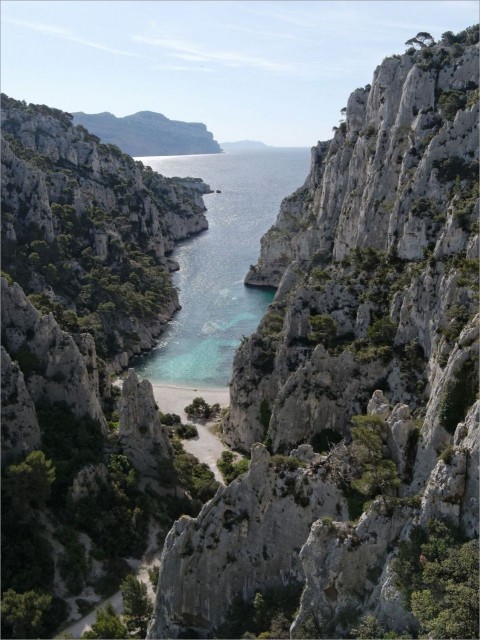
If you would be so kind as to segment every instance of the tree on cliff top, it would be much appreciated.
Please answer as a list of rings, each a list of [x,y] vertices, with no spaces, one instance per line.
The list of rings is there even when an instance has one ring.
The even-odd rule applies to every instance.
[[[416,36],[406,41],[405,44],[408,46],[413,46],[417,45],[421,48],[427,47],[427,46],[435,44],[435,41],[431,35],[427,32],[419,32]]]

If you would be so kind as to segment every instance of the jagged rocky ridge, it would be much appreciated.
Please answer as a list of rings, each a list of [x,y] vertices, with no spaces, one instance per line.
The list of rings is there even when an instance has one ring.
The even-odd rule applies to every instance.
[[[167,155],[203,154],[219,153],[222,151],[219,145],[214,139],[212,134],[203,123],[193,123],[171,120],[159,113],[148,111],[143,111],[123,117],[117,117],[108,112],[93,114],[78,112],[73,113],[73,120],[74,124],[83,126],[106,142],[115,144],[126,153],[137,157]]]
[[[148,637],[208,637],[227,615],[235,594],[246,600],[269,586],[305,578],[306,586],[290,636],[304,638],[304,623],[314,615],[328,622],[328,637],[345,637],[362,614],[371,613],[393,632],[418,633],[418,622],[406,609],[391,572],[399,541],[408,539],[413,526],[438,517],[462,528],[467,537],[478,537],[478,342],[477,289],[478,267],[478,38],[472,28],[461,46],[446,38],[437,44],[388,58],[376,69],[372,85],[355,91],[347,102],[346,117],[331,140],[313,147],[311,171],[303,187],[283,202],[276,224],[263,238],[259,262],[246,277],[247,285],[277,287],[275,299],[255,334],[245,340],[236,355],[231,386],[231,409],[224,423],[224,438],[232,447],[248,452],[253,445],[250,473],[220,492],[196,520],[182,520],[172,529],[162,559],[155,617]],[[319,493],[331,466],[348,467],[351,416],[365,414],[382,417],[384,449],[394,462],[401,481],[395,508],[386,510],[378,499],[353,523],[333,511],[313,524],[298,557],[298,540],[292,549],[290,528],[300,522],[300,531],[310,528],[311,505],[292,520],[279,516],[279,526],[266,533],[251,515],[265,509],[281,515],[283,495],[263,495],[263,482],[270,486],[270,473],[256,474],[261,441],[275,453],[312,445],[323,432],[332,431],[345,438],[325,460],[310,452],[307,475]],[[227,528],[224,524],[225,503],[244,494],[252,498],[249,508]],[[272,543],[293,571],[271,570],[268,559],[255,553],[265,542]],[[218,556],[203,548],[204,533],[217,531]],[[201,585],[212,582],[213,598]],[[235,586],[217,591],[216,583]],[[303,572],[296,570],[299,556]]]

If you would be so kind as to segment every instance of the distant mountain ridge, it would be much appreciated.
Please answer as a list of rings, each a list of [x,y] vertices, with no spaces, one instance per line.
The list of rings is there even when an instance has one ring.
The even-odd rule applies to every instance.
[[[219,144],[214,140],[213,135],[203,123],[193,123],[171,120],[162,114],[149,111],[142,111],[137,113],[123,117],[118,117],[108,112],[89,114],[82,112],[73,113],[73,121],[75,125],[82,125],[100,138],[102,142],[115,144],[123,151],[133,156],[208,154],[222,152]]]

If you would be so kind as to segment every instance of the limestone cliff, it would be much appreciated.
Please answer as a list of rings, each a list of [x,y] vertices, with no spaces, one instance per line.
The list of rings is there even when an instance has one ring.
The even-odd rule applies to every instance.
[[[173,457],[172,449],[168,437],[168,428],[161,424],[160,415],[156,406],[151,383],[145,379],[140,382],[132,368],[122,386],[122,395],[118,410],[119,414],[119,426],[118,437],[125,453],[142,476],[158,476],[162,460]]]
[[[276,224],[262,239],[259,262],[247,275],[246,284],[278,287],[274,302],[255,334],[245,341],[234,359],[231,412],[225,424],[225,437],[232,446],[247,450],[255,440],[270,439],[274,450],[286,450],[328,427],[342,433],[350,415],[363,412],[374,388],[383,388],[391,403],[404,402],[423,415],[428,404],[435,413],[435,401],[450,374],[445,372],[461,331],[476,310],[475,288],[477,280],[478,234],[477,219],[478,133],[478,46],[471,44],[458,48],[443,41],[431,47],[388,58],[376,69],[371,86],[356,90],[347,101],[346,116],[330,142],[321,142],[313,149],[311,169],[304,186],[283,202]],[[262,422],[262,402],[271,417],[269,425]]]
[[[23,374],[18,380],[19,390],[22,390],[23,403],[28,409],[29,420],[22,421],[22,429],[26,429],[29,421],[35,433],[35,413],[32,409],[32,405],[40,404],[44,405],[65,404],[76,417],[88,417],[99,422],[106,433],[106,422],[101,408],[98,387],[95,383],[94,370],[88,371],[87,360],[81,353],[73,338],[61,329],[51,314],[47,316],[39,313],[27,298],[18,284],[9,285],[5,279],[1,277],[1,291],[2,307],[1,312],[3,344],[10,357],[16,361]],[[9,412],[13,421],[7,420],[2,431],[2,438],[16,428],[14,422],[20,420],[20,414],[13,410]],[[33,436],[34,443],[18,452],[24,454],[39,444],[39,438]],[[92,340],[90,357],[95,362],[95,347]],[[8,366],[8,354],[5,359],[5,366]]]
[[[33,402],[25,384],[24,376],[19,367],[10,357],[2,345],[1,350],[1,377],[2,383],[1,392],[2,440],[1,444],[2,466],[6,463],[15,460],[37,448],[40,442],[40,431]]]

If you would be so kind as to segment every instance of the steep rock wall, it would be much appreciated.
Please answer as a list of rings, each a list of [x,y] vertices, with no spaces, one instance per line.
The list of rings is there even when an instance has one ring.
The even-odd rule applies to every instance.
[[[162,425],[153,394],[152,384],[147,379],[140,381],[132,368],[122,386],[122,395],[119,405],[119,425],[118,436],[125,453],[143,476],[158,476],[162,460],[173,457],[172,448],[169,441],[167,427]]]

